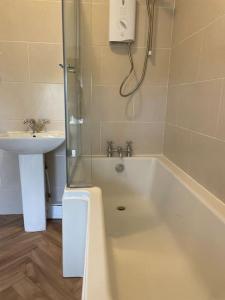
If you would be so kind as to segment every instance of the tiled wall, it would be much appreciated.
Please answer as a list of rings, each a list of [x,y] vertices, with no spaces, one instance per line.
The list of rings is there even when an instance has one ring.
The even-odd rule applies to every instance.
[[[173,18],[173,0],[158,0],[157,4],[154,43],[154,53],[148,68],[146,79],[141,89],[135,96],[128,99],[121,98],[118,93],[120,83],[129,70],[129,63],[125,47],[117,46],[110,47],[108,43],[108,0],[83,0],[81,7],[81,42],[82,70],[85,89],[83,97],[92,101],[92,120],[93,148],[94,154],[104,154],[106,141],[110,139],[121,145],[127,140],[133,140],[135,154],[161,153],[164,139],[164,154],[225,202],[225,158],[225,44],[224,40],[225,24],[225,2],[218,0],[176,0],[176,6],[173,33],[172,52],[171,56],[171,37]],[[29,117],[52,119],[50,129],[62,129],[64,116],[63,99],[63,84],[62,71],[57,67],[62,61],[61,30],[61,0],[1,0],[0,8],[0,131],[23,129],[22,120]],[[0,151],[0,213],[21,212],[21,203],[19,179],[18,160],[16,155]],[[54,153],[47,155],[54,201],[60,201],[65,181],[65,160],[63,146]],[[133,51],[138,75],[142,67],[146,34],[146,13],[144,0],[138,0],[137,40]],[[164,138],[164,127],[167,93],[168,99],[165,133]]]
[[[83,75],[88,86],[88,76],[90,76],[92,83],[89,92],[92,102],[92,108],[93,154],[105,154],[106,140],[112,140],[117,144],[123,145],[128,140],[133,140],[134,154],[138,155],[141,154],[162,153],[163,148],[164,126],[166,107],[166,102],[169,68],[172,31],[173,9],[173,1],[165,0],[157,1],[153,56],[150,59],[145,81],[140,91],[133,96],[126,99],[119,96],[119,88],[120,84],[129,71],[130,68],[126,45],[120,46],[116,45],[110,47],[108,40],[109,0],[92,0],[88,1],[82,1],[81,11],[82,29],[82,45]],[[137,20],[136,41],[133,49],[136,68],[138,77],[139,77],[143,64],[147,31],[147,14],[144,0],[139,0],[137,8]]]
[[[1,22],[0,31],[0,131],[13,130],[19,130],[23,129],[23,120],[30,117],[39,118],[48,118],[52,121],[48,129],[64,129],[64,120],[63,76],[62,71],[57,65],[62,62],[61,12],[61,0],[0,0],[0,18]],[[18,161],[17,156],[6,152],[0,151],[0,213],[17,212],[21,212],[21,198],[19,178]],[[48,160],[50,167],[50,173],[60,170],[55,177],[51,176],[54,200],[58,193],[63,187],[65,182],[63,174],[64,166],[64,155],[63,150],[58,150],[56,154],[48,155]]]
[[[168,98],[167,121],[165,139],[165,152],[166,156],[182,168],[203,185],[225,202],[225,82],[225,41],[224,37],[225,29],[225,1],[215,0],[176,0],[175,17],[173,35],[173,44],[171,62],[169,86]]]
[[[81,1],[81,49],[84,95],[83,99],[92,102],[92,118],[93,154],[105,154],[105,142],[112,139],[118,144],[122,144],[127,140],[133,140],[135,154],[162,153],[163,148],[164,128],[169,70],[173,12],[173,0],[158,0],[157,2],[153,56],[151,58],[145,81],[141,89],[135,96],[128,99],[121,98],[118,93],[120,83],[129,70],[129,63],[126,46],[109,46],[108,39],[108,0]],[[62,62],[61,31],[61,0],[5,0],[0,2],[0,17],[1,21],[0,34],[0,131],[23,129],[22,120],[29,117],[52,119],[50,129],[63,129],[64,110],[63,105],[63,85],[62,72],[57,65]],[[21,212],[21,203],[18,164],[17,156],[1,151],[0,156],[0,213],[15,212]],[[47,155],[47,161],[50,171],[53,201],[60,201],[65,182],[65,164],[64,149],[62,148],[53,153]],[[144,56],[144,49],[146,38],[146,15],[145,0],[138,0],[137,39],[133,49],[138,75],[142,68]]]

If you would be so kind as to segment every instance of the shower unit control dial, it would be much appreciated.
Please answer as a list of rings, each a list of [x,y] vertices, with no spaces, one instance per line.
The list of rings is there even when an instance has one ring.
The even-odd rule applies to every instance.
[[[110,20],[109,25],[109,41],[112,42],[133,42],[135,39],[135,32],[136,10],[136,0],[110,0]]]

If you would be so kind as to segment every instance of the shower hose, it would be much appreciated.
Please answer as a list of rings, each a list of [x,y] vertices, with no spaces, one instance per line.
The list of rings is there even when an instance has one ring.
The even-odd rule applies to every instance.
[[[154,18],[155,4],[156,0],[146,0],[146,4],[148,17],[148,33],[146,49],[143,68],[142,71],[141,76],[139,80],[134,88],[127,92],[125,92],[125,88],[130,77],[135,71],[134,62],[132,52],[132,42],[128,42],[128,53],[130,64],[130,70],[128,74],[124,79],[120,87],[120,95],[123,97],[128,97],[135,93],[139,88],[142,84],[145,78],[148,63],[148,59],[151,54],[152,54],[153,34],[154,22]]]

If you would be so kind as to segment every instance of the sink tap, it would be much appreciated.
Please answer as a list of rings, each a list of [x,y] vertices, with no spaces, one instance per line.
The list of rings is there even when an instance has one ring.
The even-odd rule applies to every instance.
[[[33,131],[32,132],[34,135],[35,133],[43,131],[47,123],[48,124],[51,122],[47,119],[40,119],[37,121],[34,119],[25,119],[24,122],[25,126],[26,124],[27,126],[28,131],[29,129]]]
[[[43,131],[45,129],[46,125],[50,123],[51,122],[47,119],[39,119],[36,123],[36,131],[39,132]]]
[[[28,125],[27,126],[28,131],[29,129],[32,130],[33,135],[36,131],[36,121],[33,119],[25,119],[24,121],[24,125]]]

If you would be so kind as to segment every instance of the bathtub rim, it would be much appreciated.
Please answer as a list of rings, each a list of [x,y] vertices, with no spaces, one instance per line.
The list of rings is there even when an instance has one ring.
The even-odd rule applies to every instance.
[[[183,185],[204,205],[224,224],[225,224],[225,203],[215,195],[209,191],[209,190],[199,183],[192,177],[167,158],[165,156],[161,156],[159,159],[154,161],[158,161],[161,165],[167,169],[167,171]]]
[[[155,163],[159,163],[175,178],[200,200],[203,205],[204,205],[214,214],[225,224],[225,203],[190,175],[173,162],[166,157],[162,154],[156,154],[158,155],[151,154],[153,155],[138,155],[131,157],[123,157],[122,160],[128,161],[131,160],[140,160],[151,159]],[[116,157],[108,158],[101,155],[97,155],[92,158],[98,160],[98,159],[115,160],[117,159],[121,161],[121,158]]]

